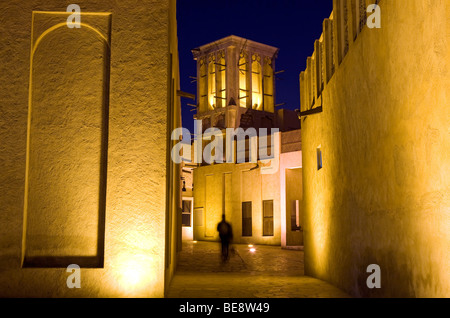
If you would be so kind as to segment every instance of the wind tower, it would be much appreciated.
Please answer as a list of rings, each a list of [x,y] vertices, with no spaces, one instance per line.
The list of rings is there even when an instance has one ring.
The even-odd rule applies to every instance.
[[[197,113],[194,118],[202,121],[203,130],[213,126],[220,129],[229,128],[273,128],[278,126],[275,111],[275,61],[279,50],[274,47],[232,35],[219,40],[199,47],[192,50],[193,56],[197,63]]]

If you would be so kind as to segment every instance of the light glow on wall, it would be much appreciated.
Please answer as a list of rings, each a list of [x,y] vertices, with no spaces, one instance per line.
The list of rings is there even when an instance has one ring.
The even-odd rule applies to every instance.
[[[142,270],[137,262],[132,260],[125,264],[123,269],[122,276],[123,279],[126,284],[134,287],[135,286],[139,283],[141,276],[143,275]]]
[[[115,281],[119,288],[121,293],[123,293],[128,296],[135,297],[139,297],[142,293],[156,282],[155,278],[157,275],[154,265],[155,260],[150,256],[142,254],[132,254],[124,253],[118,257],[118,266],[114,271],[115,277]]]
[[[105,268],[111,266],[111,275],[109,279],[111,286],[115,291],[119,297],[161,297],[164,295],[160,292],[164,287],[164,280],[160,280],[164,272],[165,255],[161,248],[161,241],[156,238],[149,235],[152,229],[143,225],[147,224],[151,224],[152,221],[144,211],[149,210],[149,205],[145,205],[140,208],[134,206],[127,209],[129,212],[126,220],[121,220],[122,224],[122,228],[119,235],[121,241],[115,241],[107,248],[106,255],[109,255]],[[140,200],[145,201],[138,196],[134,196],[134,200]],[[137,184],[129,185],[130,189],[138,185]]]
[[[328,249],[330,245],[329,233],[330,231],[330,218],[331,216],[328,208],[331,204],[331,200],[333,194],[330,188],[325,187],[323,175],[321,175],[317,183],[312,190],[315,194],[310,203],[314,211],[311,216],[311,228],[314,229],[311,233],[311,238],[310,242],[311,246],[311,255],[314,255],[314,262],[316,265],[315,271],[316,269],[318,276],[325,275],[329,261],[328,257],[329,253]],[[322,169],[321,172],[325,172]],[[320,191],[316,190],[320,188]]]

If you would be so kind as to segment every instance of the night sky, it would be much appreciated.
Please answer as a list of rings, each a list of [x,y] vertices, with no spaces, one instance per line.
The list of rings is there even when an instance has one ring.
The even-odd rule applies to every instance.
[[[315,40],[319,38],[322,32],[322,21],[330,16],[332,9],[332,0],[224,0],[220,1],[212,0],[177,0],[177,8],[178,38],[180,70],[180,82],[181,90],[189,93],[196,94],[196,83],[191,83],[189,76],[196,76],[196,63],[193,59],[191,49],[214,41],[230,35],[235,35],[276,47],[280,49],[276,63],[276,71],[286,70],[277,76],[276,87],[276,104],[286,103],[280,108],[299,109],[299,75],[306,67],[306,59],[313,53]],[[193,100],[182,98],[183,126],[193,132],[193,108],[185,104],[196,104]]]

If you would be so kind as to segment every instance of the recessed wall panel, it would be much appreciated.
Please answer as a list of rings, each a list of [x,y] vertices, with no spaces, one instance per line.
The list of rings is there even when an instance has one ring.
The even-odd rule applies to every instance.
[[[29,123],[28,130],[27,165],[25,199],[24,254],[24,266],[53,267],[64,267],[72,263],[87,267],[102,267],[103,259],[107,150],[109,90],[109,15],[90,15],[81,17],[82,24],[80,28],[69,28],[65,23],[68,15],[57,13],[35,13],[33,17],[33,35],[30,72]],[[96,25],[101,24],[103,28]]]
[[[221,220],[223,206],[222,205],[222,174],[215,174],[213,175],[208,175],[205,177],[206,193],[205,201],[206,205],[205,218],[205,237],[211,237],[217,235],[217,225]]]

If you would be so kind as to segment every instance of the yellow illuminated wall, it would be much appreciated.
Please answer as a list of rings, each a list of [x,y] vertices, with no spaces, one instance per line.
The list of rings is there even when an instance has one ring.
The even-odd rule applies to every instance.
[[[199,167],[194,170],[194,239],[215,241],[219,240],[217,225],[221,220],[224,211],[226,218],[233,226],[233,243],[247,243],[277,245],[281,245],[280,208],[280,179],[278,173],[262,175],[259,169],[249,170],[255,167],[254,163],[235,164],[231,163],[225,163]],[[263,200],[273,200],[274,208],[274,236],[263,236],[263,219],[262,204]],[[252,237],[242,237],[242,202],[252,201]],[[197,223],[195,214],[198,209],[203,209],[203,221]]]
[[[60,258],[78,262],[80,266],[99,267],[103,265],[104,249],[106,176],[108,137],[108,120],[107,113],[109,106],[106,96],[109,95],[111,14],[105,13],[84,14],[80,30],[70,33],[65,20],[66,13],[33,12],[32,46],[30,60],[30,70],[28,112],[28,124],[26,157],[24,206],[23,263],[24,267],[35,266],[48,267],[62,265]],[[99,57],[90,63],[85,62],[86,55]],[[80,50],[67,50],[68,47],[80,47]]]
[[[273,174],[261,174],[261,167],[265,164],[259,160],[258,166],[254,163],[229,163],[205,165],[193,169],[194,185],[194,214],[193,235],[195,240],[202,240],[215,241],[219,240],[217,225],[221,220],[223,212],[233,228],[233,243],[247,243],[288,246],[296,246],[301,245],[300,233],[291,231],[290,220],[286,222],[286,216],[290,211],[292,200],[301,200],[301,188],[296,186],[296,180],[301,177],[302,159],[300,130],[293,130],[286,132],[282,132],[279,137],[280,152],[278,161],[271,163],[277,167]],[[242,202],[252,202],[252,236],[242,236]],[[273,235],[264,235],[263,201],[273,200]],[[290,175],[289,181],[286,177],[290,168],[295,172]]]
[[[65,3],[34,0],[21,2],[5,0],[0,2],[1,21],[0,26],[0,80],[2,87],[0,94],[0,163],[2,167],[0,177],[0,297],[162,297],[176,265],[179,200],[179,169],[170,162],[168,135],[172,128],[180,125],[178,90],[178,62],[175,11],[175,0],[147,3],[136,0],[113,2],[80,0],[76,3],[81,7],[81,28],[68,28],[65,24],[68,15]],[[81,289],[68,289],[66,266],[71,263],[81,263]]]
[[[177,253],[181,250],[182,236],[182,219],[181,176],[181,165],[173,162],[170,156],[170,151],[178,141],[174,140],[167,140],[168,146],[166,150],[166,163],[168,177],[165,185],[166,189],[165,230],[165,281],[164,292],[166,292],[176,269],[177,263]],[[180,90],[178,46],[176,12],[176,1],[174,0],[169,2],[169,50],[170,54],[168,80],[168,108],[167,136],[169,136],[175,128],[182,127],[181,110],[181,102],[177,92]]]
[[[305,214],[305,273],[329,281],[355,296],[376,297],[404,296],[409,297],[450,297],[450,291],[450,179],[450,125],[448,88],[450,84],[449,68],[450,52],[448,37],[449,31],[450,2],[444,1],[425,2],[420,0],[405,0],[391,1],[381,0],[381,29],[370,29],[365,25],[359,33],[355,10],[347,10],[348,38],[336,34],[342,30],[335,17],[342,16],[342,5],[359,5],[359,1],[334,1],[333,19],[324,21],[324,33],[314,49],[321,47],[326,51],[308,58],[308,70],[301,74],[301,98],[303,111],[310,109],[310,101],[323,108],[323,112],[302,118],[304,206]],[[378,264],[381,269],[381,289],[369,289],[366,285],[368,264]],[[324,88],[321,94],[316,79],[319,74],[324,74]],[[322,151],[322,169],[317,168],[317,147]],[[346,40],[349,46],[345,55]],[[313,70],[319,64],[318,72]]]

